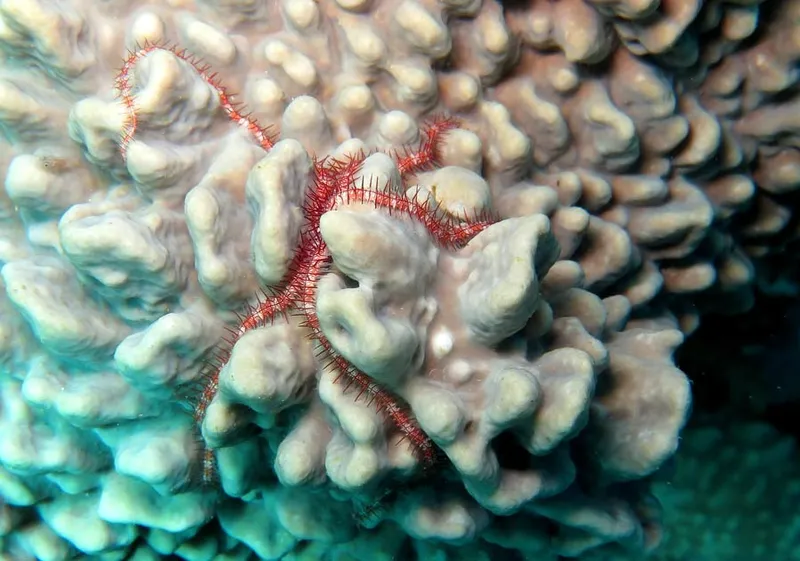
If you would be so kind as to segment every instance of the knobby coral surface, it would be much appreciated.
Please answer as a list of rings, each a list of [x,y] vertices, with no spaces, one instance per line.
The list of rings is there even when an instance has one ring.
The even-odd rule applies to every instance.
[[[753,285],[791,292],[796,286],[773,273],[775,256],[796,261],[796,190],[800,182],[794,117],[800,2],[560,2],[302,0],[162,3],[3,0],[0,4],[0,129],[6,142],[0,154],[5,186],[0,208],[1,315],[0,324],[0,549],[10,558],[158,556],[288,559],[495,558],[511,555],[542,559],[624,549],[650,550],[661,540],[660,513],[648,480],[674,452],[690,403],[689,385],[670,357],[706,308],[746,307]],[[315,160],[350,158],[367,154],[350,179],[412,201],[425,201],[447,223],[492,212],[500,218],[457,250],[440,246],[422,222],[377,206],[373,195],[344,202],[321,216],[318,230],[331,256],[310,303],[334,352],[401,398],[443,456],[438,471],[422,476],[418,457],[375,406],[341,381],[336,366],[317,359],[308,323],[291,314],[242,334],[227,352],[203,415],[201,441],[184,396],[204,380],[204,364],[262,289],[271,294],[289,272],[303,227]],[[262,125],[275,125],[280,141],[264,147],[248,117],[235,127],[219,90],[180,55],[156,48],[125,70],[126,51],[169,41],[207,61]],[[441,142],[438,167],[406,178],[391,156],[425,141],[420,124],[433,113],[457,115],[463,124]],[[218,489],[196,486],[205,446],[217,451]]]

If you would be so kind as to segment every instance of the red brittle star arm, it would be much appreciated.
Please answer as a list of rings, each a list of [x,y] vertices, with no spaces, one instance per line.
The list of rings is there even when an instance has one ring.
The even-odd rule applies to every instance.
[[[126,159],[129,145],[136,133],[139,124],[132,84],[132,75],[136,64],[149,54],[155,51],[169,52],[190,65],[195,71],[215,92],[219,98],[220,106],[231,122],[246,128],[260,146],[265,150],[270,150],[275,143],[269,127],[261,127],[252,115],[244,112],[244,108],[241,103],[233,101],[235,95],[227,90],[215,72],[210,72],[211,67],[184,49],[178,49],[177,46],[147,42],[143,45],[129,51],[115,79],[115,86],[124,108],[126,117],[119,142],[121,156]]]
[[[311,330],[321,349],[320,358],[336,369],[338,373],[335,383],[345,378],[345,390],[355,385],[359,391],[356,400],[364,396],[377,407],[377,411],[385,415],[410,444],[415,455],[424,469],[430,469],[435,465],[438,457],[436,447],[430,438],[419,426],[409,407],[395,397],[392,393],[348,361],[337,352],[322,330],[316,308],[316,299],[319,279],[328,269],[331,259],[326,246],[320,238],[307,240],[313,257],[304,262],[304,285],[302,297],[298,304],[305,318],[304,326]]]
[[[422,126],[421,133],[421,141],[419,147],[415,150],[406,150],[396,152],[394,157],[401,177],[405,178],[409,175],[426,170],[441,164],[441,150],[446,134],[460,125],[459,120],[451,116],[437,115]]]

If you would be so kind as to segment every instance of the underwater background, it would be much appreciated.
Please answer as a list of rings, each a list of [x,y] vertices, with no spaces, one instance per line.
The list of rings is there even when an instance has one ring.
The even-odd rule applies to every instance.
[[[148,559],[330,561],[562,560],[800,561],[800,118],[800,0],[0,0],[0,464],[0,560]]]

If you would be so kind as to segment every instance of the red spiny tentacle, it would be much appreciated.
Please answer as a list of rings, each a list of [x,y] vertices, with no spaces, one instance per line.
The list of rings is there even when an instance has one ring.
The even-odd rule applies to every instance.
[[[461,247],[495,221],[489,216],[480,216],[473,219],[460,221],[441,217],[427,200],[422,202],[415,198],[410,199],[401,194],[360,187],[351,187],[339,197],[342,202],[359,203],[368,203],[392,213],[401,213],[420,222],[440,246],[455,249]]]
[[[338,195],[352,186],[355,177],[361,169],[364,159],[364,155],[360,153],[340,159],[331,159],[326,161],[324,167],[320,164],[315,171],[313,188],[304,202],[303,209],[309,231],[316,236],[319,232],[318,227],[321,217],[324,213],[334,209],[338,201]]]
[[[220,358],[217,363],[210,367],[208,371],[204,372],[202,375],[204,382],[203,388],[198,398],[194,408],[193,416],[196,423],[200,424],[205,416],[206,411],[217,392],[218,388],[219,373],[222,367],[227,361],[228,357],[227,356]]]
[[[445,134],[459,126],[459,121],[452,117],[438,116],[425,125],[422,130],[422,141],[418,149],[413,151],[408,151],[402,155],[396,154],[395,158],[399,172],[404,178],[411,174],[429,169],[439,164],[441,157],[441,149]]]
[[[203,450],[202,457],[202,471],[201,475],[203,485],[213,485],[217,479],[216,460],[214,450],[206,446]]]
[[[359,396],[366,395],[377,407],[378,411],[386,416],[411,444],[414,452],[424,469],[432,468],[437,460],[436,448],[432,441],[419,427],[408,406],[403,407],[400,400],[366,374],[351,364],[337,352],[322,331],[316,309],[316,298],[318,282],[331,260],[326,246],[321,240],[316,245],[313,259],[309,259],[305,264],[305,280],[300,301],[300,307],[305,317],[305,326],[312,330],[314,337],[318,342],[329,362],[339,373],[337,381],[343,377],[346,381],[346,387],[353,385],[359,389]]]
[[[235,333],[237,338],[250,330],[270,324],[279,316],[286,316],[290,309],[296,305],[299,293],[299,289],[302,279],[300,272],[307,257],[305,250],[306,244],[304,240],[305,235],[302,234],[293,258],[288,267],[288,271],[275,294],[257,302],[240,321],[239,325]]]
[[[273,297],[267,298],[257,303],[250,312],[242,318],[236,331],[237,339],[246,332],[259,327],[269,324],[279,315],[284,315],[294,304],[293,294],[290,290],[286,290]]]
[[[126,159],[128,146],[134,137],[138,126],[138,118],[135,106],[135,102],[130,81],[133,70],[136,64],[147,55],[156,50],[169,52],[190,65],[195,71],[216,93],[220,101],[220,105],[230,121],[240,126],[245,127],[259,145],[265,150],[271,149],[274,144],[274,138],[270,131],[269,127],[262,127],[253,116],[244,112],[241,104],[233,101],[234,95],[228,92],[221,82],[216,73],[209,73],[210,65],[203,63],[186,50],[167,45],[148,42],[143,46],[129,52],[117,74],[115,84],[126,111],[127,118],[122,131],[120,141],[120,154]]]
[[[224,340],[224,347],[218,347],[215,353],[215,361],[202,376],[204,384],[194,408],[194,421],[201,426],[208,407],[216,395],[219,387],[219,377],[222,367],[228,362],[233,346],[246,332],[270,323],[279,315],[285,315],[289,309],[296,305],[304,277],[305,266],[304,262],[309,257],[304,250],[308,245],[302,237],[289,268],[289,271],[283,283],[283,288],[273,296],[260,300],[257,304],[248,306],[245,313],[241,317],[237,328],[229,330],[229,337]],[[206,446],[203,450],[202,467],[202,480],[204,484],[212,484],[215,478],[215,466],[214,451]]]
[[[222,367],[229,359],[230,351],[218,348],[212,360],[208,365],[207,370],[201,373],[200,378],[203,386],[193,410],[193,418],[198,428],[201,445],[201,482],[205,485],[213,485],[216,478],[216,463],[213,449],[207,446],[202,436],[202,423],[208,408],[218,390],[219,376]]]

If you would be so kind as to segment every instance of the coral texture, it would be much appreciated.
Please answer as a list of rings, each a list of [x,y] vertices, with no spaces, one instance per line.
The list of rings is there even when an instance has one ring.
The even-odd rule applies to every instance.
[[[800,558],[797,546],[800,536],[796,505],[800,497],[800,473],[796,443],[791,436],[783,435],[767,424],[754,422],[744,423],[730,419],[709,417],[701,419],[683,433],[681,447],[675,458],[675,468],[669,479],[655,483],[652,490],[662,503],[665,527],[664,544],[649,558],[653,561],[745,559],[754,561],[795,560]],[[631,561],[642,558],[639,554],[631,553],[612,557],[613,561]],[[589,554],[585,558],[590,561],[610,561],[607,556]]]
[[[780,433],[768,425],[760,423],[720,423],[723,427],[705,426],[689,432],[672,481],[678,492],[668,489],[668,483],[659,483],[654,492],[661,496],[667,524],[666,545],[676,558],[694,556],[701,558],[743,558],[759,561],[778,559],[794,560],[800,558],[797,546],[800,536],[796,506],[800,496],[800,475],[796,445],[792,437]],[[704,529],[700,531],[687,531],[687,527]]]
[[[666,1],[323,0],[159,2],[0,1],[0,168],[5,179],[0,208],[0,553],[8,559],[65,559],[79,555],[140,559],[172,554],[187,559],[540,559],[654,549],[662,539],[661,514],[649,481],[675,452],[691,401],[688,381],[671,356],[706,310],[746,309],[755,283],[775,291],[796,291],[793,280],[775,274],[774,259],[797,263],[796,192],[799,186],[796,84],[800,1]],[[203,395],[201,439],[186,396],[208,385],[205,366],[231,329],[280,290],[299,253],[322,162],[355,163],[350,171],[328,174],[365,189],[320,211],[318,233],[328,254],[301,317],[290,313],[241,332],[213,369],[213,390]],[[444,456],[437,472],[424,472],[416,449],[395,445],[409,435],[339,379],[342,368],[316,356],[323,338],[345,363],[391,391]],[[453,227],[490,213],[499,218],[460,247],[440,243],[429,224],[397,206],[423,204],[429,218]],[[406,157],[429,138],[423,124],[434,114],[456,115],[461,123],[436,144],[436,169],[407,169]],[[182,54],[140,45],[184,46],[220,74],[213,78]],[[216,451],[218,487],[196,485],[208,465],[205,447]]]

